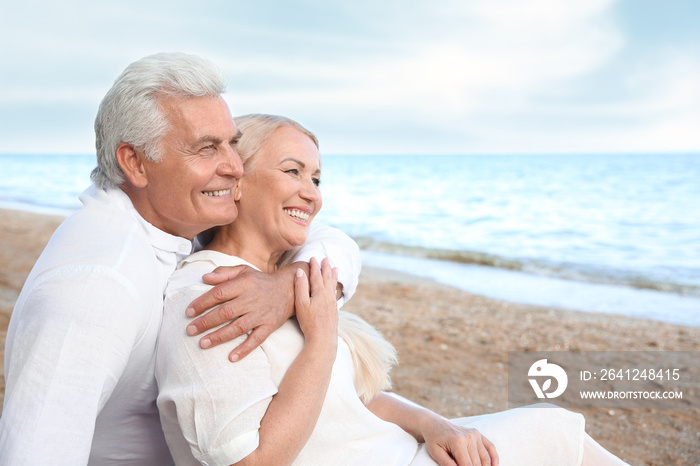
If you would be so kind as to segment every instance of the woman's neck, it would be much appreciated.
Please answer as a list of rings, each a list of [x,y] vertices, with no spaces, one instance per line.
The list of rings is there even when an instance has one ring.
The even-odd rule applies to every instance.
[[[264,272],[271,273],[275,271],[277,262],[284,251],[271,251],[262,244],[260,240],[260,235],[252,234],[244,234],[240,230],[232,225],[228,225],[219,228],[216,233],[213,240],[207,245],[205,249],[214,250],[229,255],[238,257],[248,262]]]

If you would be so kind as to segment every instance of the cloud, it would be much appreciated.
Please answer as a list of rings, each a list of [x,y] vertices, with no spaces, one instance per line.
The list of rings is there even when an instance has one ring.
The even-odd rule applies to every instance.
[[[0,44],[0,57],[11,71],[0,74],[0,105],[16,112],[36,112],[43,101],[46,114],[65,106],[76,117],[92,109],[90,119],[79,124],[91,126],[99,100],[121,70],[136,58],[162,50],[181,50],[208,56],[230,76],[229,102],[234,113],[262,112],[281,113],[297,118],[317,132],[328,152],[503,152],[636,150],[642,147],[700,150],[698,139],[686,133],[698,120],[698,64],[695,51],[681,42],[666,42],[666,48],[653,48],[630,31],[620,2],[609,0],[574,2],[566,0],[440,0],[428,3],[411,0],[332,2],[318,0],[241,2],[209,1],[193,9],[188,2],[122,2],[106,5],[93,2],[70,1],[38,7],[30,2],[12,6],[0,25]],[[56,122],[74,133],[75,125],[44,114],[39,120]],[[4,130],[5,147],[11,136],[28,130],[15,126]],[[634,21],[654,21],[639,15]]]
[[[347,99],[360,105],[373,103],[403,105],[410,101],[421,106],[471,108],[482,92],[499,92],[528,93],[546,90],[553,82],[585,74],[608,62],[622,46],[623,40],[602,13],[609,1],[585,2],[586,8],[579,6],[573,11],[561,7],[561,1],[530,0],[517,2],[497,2],[501,8],[493,8],[494,2],[452,3],[437,2],[426,9],[415,9],[410,15],[405,12],[386,26],[384,42],[380,42],[371,55],[352,55],[348,58],[320,62],[275,56],[248,59],[244,65],[229,59],[227,68],[234,77],[243,66],[240,75],[256,71],[259,76],[278,76],[293,82],[307,81],[307,88],[319,88],[319,100],[327,100],[329,84],[342,91],[335,98],[340,101]],[[324,34],[323,40],[335,42],[331,34]],[[347,57],[346,50],[340,49],[338,56]],[[525,21],[519,19],[524,13],[528,13]],[[366,42],[365,37],[359,39],[360,45]],[[314,94],[303,93],[305,99]]]
[[[251,109],[256,106],[288,112],[306,108],[344,113],[353,127],[346,133],[366,132],[368,124],[387,129],[386,120],[393,120],[394,133],[387,136],[406,142],[408,136],[395,134],[403,126],[414,132],[411,122],[421,121],[424,133],[449,126],[469,137],[463,127],[482,115],[519,115],[528,111],[540,96],[554,94],[571,80],[593,73],[611,61],[624,46],[625,39],[608,16],[612,1],[583,2],[567,8],[561,1],[537,0],[525,2],[437,2],[428,8],[402,8],[400,16],[384,24],[384,29],[373,28],[372,24],[387,14],[381,7],[361,5],[369,20],[363,29],[378,42],[373,55],[338,54],[349,58],[324,62],[299,60],[296,56],[249,59],[243,68],[231,61],[227,69],[233,77],[243,80],[233,96],[234,108]],[[278,88],[256,86],[273,75]],[[355,50],[366,44],[367,36],[363,36],[356,45],[345,46]],[[245,76],[259,76],[254,85],[246,85]],[[341,31],[338,36],[329,41],[337,44],[347,31]],[[290,86],[284,83],[305,83]],[[465,140],[464,150],[470,150]]]

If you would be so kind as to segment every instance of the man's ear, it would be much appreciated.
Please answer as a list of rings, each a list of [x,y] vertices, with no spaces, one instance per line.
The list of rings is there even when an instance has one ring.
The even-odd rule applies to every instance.
[[[148,180],[143,161],[144,154],[141,152],[136,150],[133,145],[123,142],[118,145],[115,153],[117,161],[127,180],[135,187],[142,188],[148,184]]]

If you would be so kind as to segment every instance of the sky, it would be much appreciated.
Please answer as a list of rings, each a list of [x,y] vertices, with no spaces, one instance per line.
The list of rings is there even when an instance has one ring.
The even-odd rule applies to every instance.
[[[0,0],[0,153],[94,153],[93,122],[99,102],[117,76],[131,62],[156,52],[179,51],[203,55],[218,65],[229,78],[226,98],[234,115],[256,112],[281,114],[297,120],[318,135],[323,154],[437,154],[700,153],[700,0],[387,0],[221,1],[73,0],[60,1]]]

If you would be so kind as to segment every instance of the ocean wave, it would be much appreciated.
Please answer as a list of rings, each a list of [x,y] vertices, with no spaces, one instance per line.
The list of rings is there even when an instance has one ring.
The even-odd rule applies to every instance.
[[[633,271],[614,269],[581,264],[565,263],[555,263],[550,261],[534,259],[520,259],[477,251],[430,248],[392,243],[365,236],[359,236],[353,238],[361,249],[371,251],[403,256],[439,260],[465,264],[472,264],[550,277],[589,283],[625,286],[638,289],[645,289],[688,296],[700,297],[700,285],[676,282],[647,277]]]

